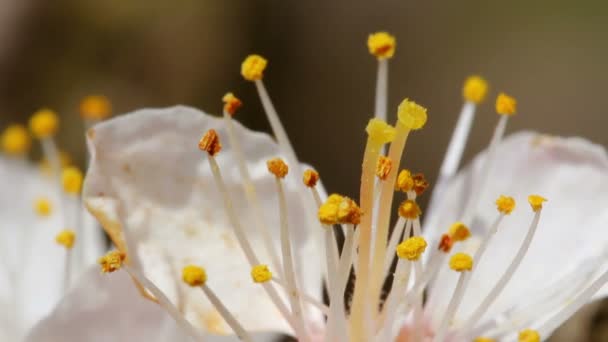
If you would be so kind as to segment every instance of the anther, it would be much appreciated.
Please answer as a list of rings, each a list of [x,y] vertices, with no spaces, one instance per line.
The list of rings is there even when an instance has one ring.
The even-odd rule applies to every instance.
[[[278,178],[284,178],[288,173],[289,169],[287,164],[280,158],[274,158],[267,161],[267,165],[268,171],[274,175]]]
[[[267,60],[259,55],[253,54],[246,57],[241,66],[241,74],[247,81],[253,81],[262,80],[264,71],[267,65]]]
[[[408,192],[412,190],[414,186],[414,179],[413,179],[410,171],[405,169],[400,171],[397,178],[396,183],[396,189],[403,192]]]
[[[481,103],[485,98],[487,93],[488,87],[486,80],[476,75],[474,75],[467,78],[463,87],[463,96],[467,102],[468,101],[477,104]]]
[[[344,197],[340,195],[336,194],[331,194],[327,199],[318,209],[318,217],[320,222],[325,225],[333,225],[338,223],[338,212],[340,203],[343,201]]]
[[[393,57],[395,50],[396,44],[395,37],[386,32],[377,32],[369,35],[367,43],[368,47],[370,53],[379,59],[387,59]]]
[[[398,118],[400,123],[408,129],[413,130],[421,129],[425,124],[427,120],[427,109],[408,99],[404,99],[401,103],[398,108]]]
[[[59,125],[59,119],[56,113],[49,109],[41,109],[33,114],[29,121],[30,130],[35,137],[39,139],[42,139],[53,136],[57,132]]]
[[[360,207],[356,203],[355,201],[345,196],[338,206],[337,217],[339,223],[344,224],[348,224],[357,225],[360,223],[363,213]]]
[[[514,98],[504,93],[500,93],[496,100],[496,110],[498,114],[510,116],[516,114],[516,108],[517,102]]]
[[[454,241],[448,234],[443,234],[441,237],[438,247],[438,251],[439,250],[445,253],[449,253],[453,247]]]
[[[427,188],[428,188],[429,184],[425,177],[423,173],[418,173],[412,176],[413,184],[413,189],[416,193],[418,197],[419,196],[423,194]]]
[[[76,194],[80,193],[82,185],[83,179],[83,174],[78,168],[74,167],[68,167],[63,170],[62,175],[62,181],[63,187],[65,192],[71,194]]]
[[[537,195],[529,195],[528,197],[528,201],[531,206],[533,211],[536,212],[537,212],[542,209],[543,203],[543,202],[547,201],[546,199],[541,196]]]
[[[471,271],[473,266],[473,258],[469,255],[465,253],[456,253],[450,258],[449,265],[451,269],[458,272]]]
[[[463,223],[461,222],[454,222],[450,227],[448,231],[448,235],[450,236],[452,240],[456,242],[463,241],[469,238],[471,235],[470,229]]]
[[[306,169],[303,175],[303,182],[307,187],[314,188],[316,185],[320,177],[318,172],[314,170],[310,169]]]
[[[6,153],[12,155],[21,155],[26,154],[30,150],[31,144],[31,139],[29,134],[27,130],[24,126],[16,124],[12,124],[3,131],[0,139],[1,139],[2,150]]]
[[[98,259],[98,264],[100,265],[102,273],[111,273],[116,271],[120,269],[126,257],[125,253],[118,251],[111,251]]]
[[[251,270],[251,274],[252,280],[256,283],[264,283],[270,281],[272,278],[272,273],[269,269],[267,265],[262,264],[254,266]]]
[[[526,329],[520,332],[519,331],[518,340],[520,342],[540,342],[540,335],[537,331],[530,329]]]
[[[76,236],[75,232],[73,230],[65,229],[60,232],[60,233],[56,235],[55,240],[58,244],[63,246],[64,247],[69,250],[73,248],[75,242]]]
[[[427,243],[425,239],[419,236],[415,236],[407,239],[398,245],[396,249],[396,253],[399,258],[406,259],[410,261],[414,261],[418,260],[427,247]]]
[[[377,163],[376,170],[376,176],[380,179],[385,181],[392,169],[392,163],[391,159],[385,156],[380,156]]]
[[[102,95],[91,95],[86,97],[81,101],[80,106],[80,114],[82,118],[92,120],[101,120],[105,119],[109,117],[111,113],[111,104],[108,98]]]
[[[495,202],[498,211],[503,214],[507,215],[511,213],[514,209],[516,204],[514,199],[512,197],[501,195]]]
[[[219,137],[217,133],[214,129],[209,129],[200,140],[198,145],[200,150],[207,152],[210,156],[214,156],[221,151],[222,146]]]
[[[404,200],[406,201],[402,202],[398,209],[399,215],[405,218],[414,220],[418,218],[421,214],[421,210],[420,208],[415,201],[411,200]]]
[[[234,116],[236,112],[242,105],[242,101],[236,97],[233,93],[229,92],[223,96],[222,100],[224,104],[223,108],[225,112],[232,116]]]
[[[42,217],[45,217],[51,215],[52,211],[52,204],[50,200],[44,197],[40,197],[35,200],[34,205],[34,209],[37,214]]]
[[[194,265],[189,265],[184,267],[182,271],[182,280],[188,285],[192,287],[201,286],[205,284],[207,280],[207,275],[205,269],[201,267]]]

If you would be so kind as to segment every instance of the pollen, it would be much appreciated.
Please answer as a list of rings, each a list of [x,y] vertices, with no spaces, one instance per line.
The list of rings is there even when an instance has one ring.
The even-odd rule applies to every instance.
[[[306,169],[303,175],[303,182],[306,186],[311,188],[315,187],[319,179],[320,178],[319,173],[314,170],[310,169]]]
[[[427,109],[408,99],[404,99],[401,103],[398,108],[398,119],[400,123],[408,129],[413,130],[421,129],[425,124],[427,120]]]
[[[369,35],[367,43],[368,47],[370,53],[379,59],[387,59],[393,57],[395,51],[396,43],[395,37],[386,32],[377,32]]]
[[[98,259],[98,264],[100,265],[102,273],[111,273],[116,271],[120,269],[126,257],[125,253],[118,251],[111,251]]]
[[[189,265],[184,267],[182,271],[182,280],[188,285],[192,287],[201,286],[205,284],[207,280],[207,275],[205,269],[201,267],[194,265]]]
[[[251,276],[254,282],[257,283],[264,283],[270,281],[272,278],[272,273],[269,269],[267,265],[262,264],[254,266],[251,270]]]
[[[29,121],[30,130],[35,137],[39,139],[42,139],[53,136],[57,131],[59,127],[59,119],[56,113],[49,109],[41,109],[33,114]]]
[[[473,342],[496,342],[496,340],[491,338],[483,337],[478,337],[476,338],[475,338]]]
[[[396,247],[396,252],[399,258],[406,259],[410,261],[414,261],[418,260],[427,247],[427,243],[425,239],[419,236],[415,236],[407,239],[401,243]]]
[[[331,194],[328,198],[318,209],[318,217],[320,222],[325,225],[333,225],[338,223],[338,215],[339,207],[344,198],[343,196],[336,194]]]
[[[234,116],[236,112],[242,105],[242,101],[236,97],[233,93],[229,92],[223,96],[222,100],[224,104],[223,108],[225,112],[232,116]]]
[[[496,100],[496,110],[498,114],[503,115],[508,115],[510,116],[516,114],[516,108],[517,102],[514,98],[504,93],[500,93]]]
[[[412,176],[413,182],[413,189],[416,193],[419,196],[423,194],[427,188],[428,188],[429,184],[425,177],[423,173],[417,173]]]
[[[540,335],[537,331],[530,329],[526,329],[520,332],[519,331],[518,341],[521,342],[540,342],[541,338],[540,339]]]
[[[449,253],[453,247],[454,241],[448,234],[443,234],[441,237],[439,244],[438,249],[439,250],[445,253]]]
[[[470,229],[463,223],[461,222],[454,222],[450,227],[448,231],[448,235],[456,242],[463,241],[469,238],[471,235]]]
[[[469,255],[465,253],[456,253],[450,258],[449,265],[452,270],[459,272],[467,271],[471,271],[473,266],[473,258]]]
[[[510,214],[514,209],[516,204],[515,200],[511,197],[502,195],[495,201],[495,203],[497,207],[498,211],[506,215]]]
[[[415,201],[411,200],[406,200],[400,204],[398,211],[400,216],[409,219],[417,219],[421,214],[421,210],[417,203]]]
[[[372,118],[368,123],[366,130],[368,134],[369,139],[379,144],[385,144],[390,142],[394,140],[396,133],[395,128],[388,124],[384,121],[376,118]]]
[[[68,167],[63,170],[62,175],[62,182],[65,193],[76,194],[80,193],[82,187],[83,179],[83,175],[81,171],[76,167]]]
[[[214,156],[221,151],[222,147],[219,137],[217,133],[214,129],[209,129],[200,140],[198,145],[200,150],[207,152],[210,156]]]
[[[241,66],[241,74],[247,81],[253,81],[262,80],[264,71],[267,65],[267,60],[259,55],[253,54],[246,57]]]
[[[537,212],[541,210],[544,202],[548,200],[539,195],[531,195],[529,196],[528,197],[528,201],[532,208],[534,212]]]
[[[2,150],[6,153],[10,155],[21,155],[26,154],[30,150],[31,144],[31,139],[29,134],[27,130],[24,126],[16,124],[12,124],[5,129],[2,133],[1,138]]]
[[[391,159],[385,156],[380,156],[377,163],[376,170],[376,176],[380,179],[385,181],[389,174],[392,169],[392,163]]]
[[[280,158],[274,158],[267,161],[267,165],[268,171],[274,175],[278,178],[284,178],[288,173],[289,169],[287,164]]]
[[[396,189],[401,191],[403,192],[407,192],[412,190],[414,186],[414,181],[413,179],[410,171],[406,169],[402,169],[404,170],[401,170],[397,178],[396,183]]]
[[[467,102],[468,101],[477,104],[481,103],[485,98],[487,94],[488,86],[486,80],[477,75],[473,75],[466,79],[463,87],[463,96]]]
[[[51,202],[48,198],[44,197],[38,197],[34,202],[34,209],[37,215],[42,217],[51,216],[53,207]]]
[[[92,120],[101,120],[105,119],[109,117],[111,113],[111,104],[108,98],[102,95],[91,95],[86,97],[81,101],[80,106],[80,114],[82,118]]]
[[[63,246],[67,249],[72,249],[72,246],[73,248],[75,242],[76,236],[75,232],[73,230],[65,229],[60,232],[60,233],[56,235],[55,240],[58,244]]]
[[[344,223],[356,225],[360,223],[363,213],[361,209],[354,200],[347,197],[344,197],[338,206],[337,217],[338,223]]]

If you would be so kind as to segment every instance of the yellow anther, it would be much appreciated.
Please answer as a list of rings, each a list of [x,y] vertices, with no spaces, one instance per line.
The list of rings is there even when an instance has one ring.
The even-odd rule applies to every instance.
[[[315,171],[311,169],[306,169],[303,175],[303,183],[308,187],[315,187],[320,177],[318,172]]]
[[[111,251],[98,259],[98,264],[100,265],[102,273],[111,273],[116,271],[120,269],[126,257],[125,253],[118,251]]]
[[[60,232],[60,233],[56,235],[55,240],[59,245],[61,245],[67,249],[72,249],[72,246],[73,248],[75,242],[76,236],[75,232],[73,230],[65,229]]]
[[[423,127],[427,120],[427,109],[408,99],[404,99],[401,103],[398,108],[398,119],[400,123],[408,129],[413,130],[419,129]]]
[[[413,189],[416,193],[419,196],[423,194],[427,188],[428,188],[429,184],[425,177],[423,173],[417,173],[412,176],[413,184]]]
[[[418,260],[427,247],[427,243],[425,239],[419,236],[414,236],[416,237],[411,237],[400,243],[396,248],[396,252],[399,258],[406,259],[410,261],[414,261]]]
[[[473,342],[496,342],[496,340],[491,338],[483,337],[478,337],[476,338],[475,338]]]
[[[455,253],[450,259],[449,264],[450,268],[455,271],[460,272],[467,271],[471,271],[473,266],[473,258],[469,255],[465,253]]]
[[[524,330],[519,332],[518,341],[521,342],[540,342],[541,338],[540,339],[540,334],[535,330],[530,329],[526,329]]]
[[[411,191],[412,190],[414,185],[414,181],[413,179],[410,171],[406,169],[402,170],[401,170],[397,178],[396,183],[396,189],[405,192]]]
[[[395,37],[386,32],[377,32],[369,35],[367,43],[368,47],[370,53],[379,59],[387,59],[393,57],[395,51],[396,43]]]
[[[514,209],[516,204],[515,200],[512,197],[508,196],[501,195],[495,202],[495,203],[497,207],[498,211],[506,215],[510,214]]]
[[[62,175],[62,181],[65,193],[76,194],[80,193],[82,185],[83,179],[83,175],[81,171],[76,167],[68,167],[63,170]]]
[[[377,163],[376,170],[376,176],[380,179],[385,181],[389,174],[392,169],[392,163],[391,159],[385,156],[380,156]]]
[[[21,155],[26,154],[30,150],[31,144],[31,139],[29,134],[27,130],[24,126],[16,124],[12,124],[5,129],[2,133],[1,138],[2,150],[6,153],[10,155]]]
[[[224,104],[224,111],[230,115],[233,116],[236,112],[242,105],[242,101],[236,97],[233,93],[229,92],[223,96],[222,100]]]
[[[262,80],[264,71],[267,65],[267,60],[259,55],[253,54],[246,57],[241,66],[241,74],[246,80],[251,81]]]
[[[339,223],[343,223],[357,225],[360,223],[363,213],[359,206],[357,205],[355,201],[345,196],[338,206],[337,219]]]
[[[399,215],[405,218],[410,219],[414,219],[418,218],[421,214],[421,210],[417,203],[415,201],[411,200],[407,200],[403,202],[399,205],[398,211]]]
[[[289,169],[287,164],[280,158],[274,158],[267,161],[267,165],[268,171],[274,175],[278,178],[284,178],[288,173]]]
[[[456,242],[461,241],[463,241],[467,239],[471,236],[471,233],[469,229],[464,223],[460,222],[454,222],[450,227],[448,231],[448,236],[449,234],[450,238]]]
[[[318,209],[318,217],[321,223],[325,225],[333,225],[338,223],[338,215],[339,207],[345,197],[335,194],[331,194],[328,198]]]
[[[214,129],[211,129],[205,133],[205,134],[200,140],[198,145],[200,150],[207,152],[210,156],[214,156],[221,151],[222,146],[219,137],[217,133]]]
[[[467,78],[463,87],[463,96],[465,100],[477,104],[481,103],[485,98],[487,93],[488,87],[486,80],[476,75],[474,75]]]
[[[201,267],[194,265],[189,265],[184,267],[182,271],[182,280],[188,285],[193,287],[198,286],[204,285],[207,280],[207,275],[205,269]]]
[[[257,283],[264,283],[270,281],[272,278],[272,273],[269,269],[267,265],[262,264],[254,266],[251,270],[251,276],[254,282]]]
[[[35,200],[34,205],[34,209],[36,213],[38,215],[43,217],[51,215],[53,207],[51,202],[48,198],[42,197],[40,197]]]
[[[498,114],[503,115],[514,115],[516,112],[516,108],[517,102],[514,98],[504,93],[500,93],[496,100],[496,110]]]
[[[52,136],[57,132],[59,125],[59,119],[56,113],[49,109],[41,109],[33,114],[29,121],[29,126],[30,130],[35,137],[39,139],[46,138]]]
[[[532,208],[534,212],[537,212],[542,209],[543,203],[543,202],[547,201],[547,199],[539,195],[529,195],[528,197],[528,201]]]
[[[384,121],[380,119],[374,118],[369,121],[369,122],[366,128],[366,131],[368,134],[369,139],[379,144],[385,144],[390,142],[395,139],[396,132],[395,128],[388,124]]]
[[[102,95],[91,95],[86,97],[81,101],[80,106],[80,114],[82,118],[92,120],[101,120],[105,119],[109,117],[111,113],[111,104],[108,98]]]

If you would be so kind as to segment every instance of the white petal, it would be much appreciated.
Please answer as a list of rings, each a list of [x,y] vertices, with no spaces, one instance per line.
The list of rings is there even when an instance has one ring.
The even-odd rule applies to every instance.
[[[496,163],[480,201],[478,215],[473,225],[474,232],[479,234],[490,225],[497,213],[494,204],[495,199],[502,194],[513,196],[517,202],[516,210],[504,220],[500,230],[493,239],[486,253],[476,267],[467,292],[455,321],[456,324],[470,315],[504,271],[522,242],[533,215],[527,200],[528,194],[540,194],[548,199],[544,206],[539,227],[527,255],[508,285],[484,317],[489,317],[523,299],[526,294],[541,290],[552,280],[558,278],[569,265],[575,265],[593,253],[604,250],[608,245],[608,231],[605,226],[608,221],[608,213],[605,209],[608,205],[608,158],[604,149],[579,138],[561,138],[544,136],[534,133],[527,132],[511,135],[498,147]],[[432,215],[439,215],[441,224],[435,227],[427,227],[427,235],[436,237],[448,227],[450,223],[459,219],[462,197],[469,189],[467,184],[479,170],[484,154],[480,154],[473,163],[474,174],[469,167],[458,175],[446,189],[444,201]],[[446,267],[435,283],[432,296],[437,300],[433,317],[435,322],[442,317],[454,287],[457,275]]]
[[[85,184],[84,196],[88,206],[102,222],[116,244],[122,248],[118,208],[122,208],[128,228],[128,236],[137,250],[137,254],[147,276],[160,287],[192,323],[205,330],[222,334],[231,332],[226,324],[217,319],[218,315],[199,290],[187,288],[180,281],[182,267],[191,263],[202,265],[208,270],[209,284],[246,329],[288,331],[287,326],[260,286],[250,281],[250,268],[239,246],[223,208],[223,203],[209,168],[206,153],[199,151],[197,144],[201,136],[209,129],[215,129],[222,140],[223,149],[217,157],[237,212],[250,241],[262,262],[271,263],[252,222],[252,213],[247,206],[236,163],[231,152],[223,121],[188,107],[174,107],[169,109],[143,110],[105,122],[93,128],[88,134],[92,160]],[[278,147],[267,135],[250,131],[237,124],[236,133],[241,141],[252,178],[258,192],[267,222],[278,242],[278,207],[274,181],[266,169],[266,160],[280,155]],[[293,183],[287,181],[289,219],[297,248],[311,255],[316,255],[308,233],[310,218],[305,217]],[[320,290],[320,279],[308,276],[305,291],[315,294]],[[303,263],[299,271],[318,277],[320,273],[315,263]]]

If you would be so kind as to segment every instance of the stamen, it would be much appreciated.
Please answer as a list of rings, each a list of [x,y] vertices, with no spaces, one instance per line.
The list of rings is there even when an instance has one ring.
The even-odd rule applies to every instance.
[[[124,262],[126,258],[126,254],[122,252],[118,251],[110,251],[105,255],[99,258],[98,263],[100,265],[102,273],[110,273],[114,272],[118,270],[122,267]]]
[[[29,125],[30,129],[33,135],[37,138],[41,140],[51,137],[55,135],[59,127],[59,120],[57,114],[53,111],[49,109],[42,109],[33,114],[34,115],[30,118]]]
[[[388,59],[393,57],[396,45],[396,42],[394,37],[386,32],[378,32],[373,34],[369,35],[367,44],[370,53],[378,59],[378,63],[375,98],[375,108],[374,113],[376,118],[386,121],[387,117],[388,77]]]
[[[412,221],[408,220],[401,216],[400,215],[393,229],[387,248],[388,251],[395,251],[402,234],[405,239],[409,237],[412,225]],[[384,268],[383,277],[385,278],[389,271],[394,256],[392,253],[388,253],[385,259],[384,264]],[[404,234],[404,229],[407,230]],[[405,228],[407,222],[407,229]]]
[[[522,331],[521,331],[518,336],[518,341],[521,342],[540,342],[541,339],[539,334],[536,330],[527,329]]]
[[[111,114],[111,104],[108,98],[102,95],[91,95],[86,97],[81,101],[80,106],[80,114],[82,118],[86,120],[89,126],[94,123],[108,118]]]
[[[417,261],[425,250],[426,250],[427,244],[426,240],[420,236],[416,236],[408,238],[396,247],[396,253],[399,258],[406,259],[410,261]]]
[[[310,188],[314,188],[319,180],[319,173],[311,169],[306,169],[303,175],[303,182],[306,186]],[[320,196],[319,198],[319,203],[320,201]]]
[[[58,244],[64,247],[68,250],[72,249],[74,245],[76,237],[76,235],[74,231],[73,230],[65,229],[56,235],[55,239]]]
[[[370,53],[380,60],[385,59],[392,58],[394,54],[396,43],[395,38],[387,32],[376,32],[376,33],[369,35],[367,44]]]
[[[223,96],[222,100],[224,104],[224,105],[223,109],[225,113],[229,114],[231,117],[235,115],[237,110],[241,107],[242,107],[242,103],[241,100],[236,97],[233,93],[229,92]]]
[[[44,197],[40,197],[35,200],[34,205],[34,210],[36,214],[42,217],[50,216],[51,215],[53,210],[53,206],[51,202],[48,198]]]
[[[22,156],[28,153],[31,147],[31,139],[26,128],[24,126],[16,124],[12,124],[7,127],[2,133],[0,140],[3,152],[9,155],[16,156]]]
[[[384,156],[380,156],[376,167],[376,176],[381,180],[386,180],[392,168],[392,162],[390,158]]]
[[[412,220],[418,219],[421,214],[422,213],[420,208],[415,201],[411,200],[408,199],[403,202],[402,203],[399,207],[399,216]]]
[[[68,167],[63,170],[62,175],[62,181],[63,187],[65,192],[70,194],[77,195],[80,193],[82,187],[83,179],[83,174],[78,168],[74,167]]]
[[[456,253],[451,258],[449,264],[450,268],[455,271],[460,273],[460,275],[453,295],[448,305],[445,315],[435,336],[434,341],[439,342],[443,342],[448,326],[451,322],[457,310],[464,295],[466,285],[468,277],[468,271],[471,271],[473,267],[473,258],[467,254],[463,253]]]
[[[547,200],[542,197],[537,195],[532,195],[527,198],[535,214],[529,229],[515,257],[492,289],[473,313],[463,326],[463,330],[467,331],[474,323],[479,321],[482,316],[506,286],[521,263],[528,250],[533,238],[539,222],[543,202]]]
[[[261,264],[253,267],[251,271],[251,276],[254,282],[257,283],[264,283],[271,280],[273,277],[272,273],[269,269],[267,265]]]

